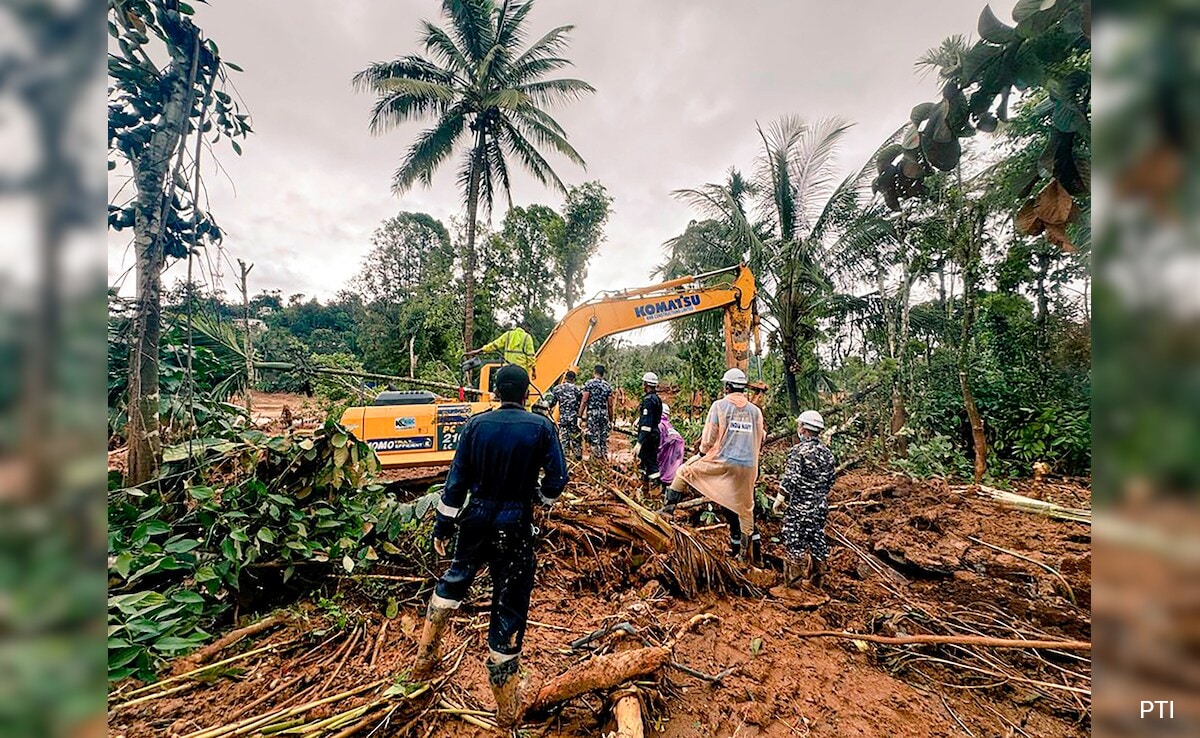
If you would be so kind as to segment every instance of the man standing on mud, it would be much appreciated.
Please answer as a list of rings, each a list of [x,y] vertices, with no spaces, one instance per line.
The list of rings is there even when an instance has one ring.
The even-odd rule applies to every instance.
[[[559,407],[559,432],[564,451],[569,457],[579,461],[582,457],[581,433],[579,426],[579,411],[583,395],[582,390],[575,384],[577,376],[575,370],[568,370],[565,374],[564,381],[551,390],[555,400]]]
[[[797,418],[797,431],[800,441],[790,451],[780,485],[783,490],[774,501],[773,512],[777,513],[786,506],[782,535],[786,553],[784,565],[784,588],[792,588],[801,581],[816,587],[820,586],[825,562],[829,553],[825,530],[828,508],[828,494],[836,474],[833,454],[818,438],[824,427],[823,417],[816,410],[806,410]]]
[[[639,407],[639,417],[637,424],[636,442],[633,450],[642,472],[643,480],[643,493],[648,495],[652,484],[658,485],[661,476],[658,465],[658,455],[661,438],[659,428],[663,411],[663,404],[657,393],[658,377],[654,372],[646,372],[643,377],[644,396]]]
[[[414,679],[427,679],[438,663],[438,644],[451,615],[460,605],[481,565],[488,565],[493,583],[488,643],[490,648],[489,679],[497,704],[496,723],[503,727],[515,726],[520,719],[519,661],[535,574],[533,508],[536,503],[550,504],[559,496],[567,481],[566,462],[552,421],[525,410],[530,378],[523,368],[510,364],[497,371],[495,389],[501,407],[475,416],[463,426],[458,446],[438,505],[432,545],[439,555],[445,555],[447,542],[458,532],[451,566],[439,580],[429,606],[412,673]],[[539,487],[539,472],[545,473]]]
[[[747,377],[741,369],[731,368],[722,377],[725,395],[711,405],[702,434],[700,449],[702,455],[689,460],[677,473],[668,490],[665,512],[670,512],[682,498],[682,493],[691,487],[722,507],[730,529],[731,554],[737,558],[748,548],[752,560],[757,559],[759,535],[754,528],[754,489],[758,473],[759,457],[765,434],[762,412],[746,396]]]
[[[579,419],[586,422],[588,439],[590,447],[590,458],[594,460],[598,458],[603,462],[608,461],[608,440],[614,408],[614,398],[612,386],[604,379],[606,371],[605,366],[599,364],[594,367],[594,376],[583,385],[583,391],[579,409]]]

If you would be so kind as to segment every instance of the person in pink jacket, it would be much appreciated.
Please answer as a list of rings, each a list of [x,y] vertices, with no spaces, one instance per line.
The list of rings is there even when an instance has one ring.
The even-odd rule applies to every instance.
[[[683,462],[685,447],[685,441],[681,435],[669,422],[669,406],[663,402],[661,419],[659,424],[660,442],[657,456],[661,482],[665,496],[667,487],[674,479],[677,471]]]

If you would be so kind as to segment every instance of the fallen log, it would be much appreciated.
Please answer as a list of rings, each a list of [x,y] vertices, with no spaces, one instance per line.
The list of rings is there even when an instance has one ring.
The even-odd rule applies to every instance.
[[[641,712],[640,700],[635,690],[622,696],[614,703],[614,716],[618,727],[614,738],[644,738],[644,727]]]
[[[258,634],[285,622],[288,618],[287,613],[277,613],[247,626],[232,631],[211,644],[175,662],[174,669],[176,674],[182,673],[207,663],[225,649],[244,639]]]
[[[980,636],[926,635],[891,637],[868,634],[860,634],[837,631],[804,631],[788,634],[800,638],[833,637],[891,645],[940,644],[967,645],[1001,648],[1017,648],[1050,649],[1073,651],[1090,651],[1093,645],[1089,642],[1078,641],[1006,639]]]
[[[541,687],[528,705],[527,712],[536,712],[581,695],[591,691],[609,689],[635,678],[652,673],[666,666],[672,657],[670,649],[663,647],[647,647],[596,657],[550,680]]]

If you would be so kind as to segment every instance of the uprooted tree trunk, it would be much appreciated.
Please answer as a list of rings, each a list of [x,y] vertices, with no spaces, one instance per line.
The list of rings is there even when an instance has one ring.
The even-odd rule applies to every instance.
[[[666,666],[671,658],[671,650],[665,647],[646,647],[627,651],[595,657],[546,682],[537,692],[527,707],[527,712],[536,712],[589,692],[613,688],[625,682],[654,672]]]

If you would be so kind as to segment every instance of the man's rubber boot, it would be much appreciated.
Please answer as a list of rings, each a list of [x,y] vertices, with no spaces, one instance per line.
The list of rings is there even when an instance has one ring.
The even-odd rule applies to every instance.
[[[754,566],[761,566],[762,561],[761,540],[761,535],[756,531],[750,536],[749,543],[749,547],[750,563]]]
[[[785,559],[783,571],[783,586],[790,589],[794,588],[803,580],[803,570],[801,562],[790,559]]]
[[[500,663],[488,662],[489,681],[497,706],[495,719],[497,726],[503,729],[515,728],[519,723],[522,711],[519,669],[519,655]]]
[[[422,681],[431,676],[439,661],[439,651],[440,641],[453,609],[449,608],[436,607],[431,603],[428,608],[427,614],[413,667],[411,671],[411,677],[416,681]]]
[[[808,579],[810,585],[814,588],[820,588],[823,578],[825,566],[825,562],[814,557],[812,561]]]
[[[657,511],[661,514],[669,514],[673,513],[676,507],[683,498],[683,492],[674,489],[674,480],[670,485],[664,487],[664,497],[665,505]]]

